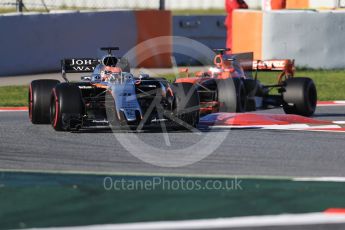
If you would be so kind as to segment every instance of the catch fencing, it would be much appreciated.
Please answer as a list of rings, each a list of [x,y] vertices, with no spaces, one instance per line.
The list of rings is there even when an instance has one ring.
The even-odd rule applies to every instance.
[[[131,10],[136,9],[159,9],[164,8],[170,10],[201,10],[220,9],[224,9],[225,0],[150,0],[0,0],[0,12],[23,11],[23,12],[38,11],[71,10],[69,9],[82,10],[116,9],[127,9]],[[306,2],[307,8],[319,9],[326,8],[345,8],[345,0],[303,0]],[[271,0],[245,0],[251,9],[261,9],[266,2]],[[294,6],[291,8],[296,8],[296,2],[302,0],[287,0],[287,6]]]
[[[81,0],[0,0],[0,8],[5,9],[9,11],[14,11],[18,8],[21,7],[23,11],[46,11],[70,9],[76,9],[80,10],[85,9],[158,9],[163,7],[169,10],[193,10],[200,9],[204,10],[213,9],[224,9],[225,4],[225,0],[153,0]],[[261,8],[261,0],[246,0],[250,8]]]

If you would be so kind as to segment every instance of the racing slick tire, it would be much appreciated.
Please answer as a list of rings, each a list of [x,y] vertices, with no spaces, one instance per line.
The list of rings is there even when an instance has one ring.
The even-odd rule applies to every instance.
[[[82,125],[82,118],[84,114],[85,108],[80,89],[77,85],[69,83],[61,83],[56,86],[52,91],[51,96],[50,117],[51,123],[53,127],[56,131],[63,131],[78,130]]]
[[[312,79],[308,78],[304,78],[295,78],[289,79],[284,82],[284,89],[282,94],[283,98],[283,108],[286,114],[293,114],[305,116],[312,116],[316,110],[317,98],[317,91],[314,83]]]
[[[50,122],[50,97],[52,89],[58,84],[61,83],[57,80],[43,79],[45,80],[35,80],[30,83],[29,90],[28,100],[29,108],[29,115],[30,121],[34,124],[49,124]]]
[[[196,88],[193,84],[189,83],[175,83],[171,85],[175,96],[174,103],[174,109],[173,116],[177,119],[172,122],[180,128],[189,129],[198,125],[200,116],[200,102],[198,93]]]
[[[227,78],[229,79],[217,80],[217,91],[219,106],[219,112],[236,112],[240,113],[245,112],[246,108],[246,102],[247,100],[246,95],[246,91],[245,86],[243,82],[240,78]]]

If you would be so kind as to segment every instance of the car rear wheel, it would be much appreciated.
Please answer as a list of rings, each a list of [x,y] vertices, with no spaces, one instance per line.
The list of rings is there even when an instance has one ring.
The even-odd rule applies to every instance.
[[[85,108],[80,89],[79,89],[77,85],[72,84],[68,83],[61,83],[56,86],[52,91],[51,97],[50,116],[51,123],[53,127],[56,131],[63,131],[76,130],[82,127],[82,118],[85,112]]]
[[[50,122],[50,116],[49,112],[50,106],[50,97],[52,89],[58,84],[61,83],[57,80],[53,80],[47,79],[45,80],[35,80],[30,83],[29,90],[28,100],[29,114],[30,121],[34,124],[49,124]]]
[[[283,98],[283,108],[286,114],[295,114],[305,116],[312,116],[316,110],[317,98],[317,91],[314,83],[312,79],[308,78],[294,78],[284,81],[284,89],[282,94]]]
[[[222,80],[217,80],[217,91],[219,106],[219,112],[239,112],[237,113],[245,112],[246,106],[246,92],[245,87],[243,81],[239,78],[230,78]]]

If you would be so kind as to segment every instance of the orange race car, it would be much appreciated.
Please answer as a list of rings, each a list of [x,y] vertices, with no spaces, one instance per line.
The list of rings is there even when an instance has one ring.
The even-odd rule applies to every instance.
[[[203,115],[216,112],[243,112],[275,107],[282,107],[287,114],[294,114],[306,116],[312,116],[315,112],[317,100],[317,93],[315,85],[312,79],[304,77],[294,78],[295,73],[294,60],[279,60],[253,61],[253,53],[235,54],[230,55],[224,54],[230,49],[215,49],[214,66],[207,71],[203,72],[198,72],[191,76],[188,69],[180,69],[180,74],[184,73],[184,76],[176,79],[175,83],[193,83],[197,88],[200,100],[200,114]],[[280,71],[276,84],[272,85],[263,85],[257,79],[257,71]],[[279,89],[277,94],[271,94],[273,88]],[[253,72],[256,72],[253,78]]]

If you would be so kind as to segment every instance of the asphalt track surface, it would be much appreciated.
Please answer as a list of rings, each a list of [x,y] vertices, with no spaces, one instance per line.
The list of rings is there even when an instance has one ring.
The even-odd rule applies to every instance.
[[[311,132],[297,131],[243,130],[231,130],[227,135],[225,141],[209,156],[191,165],[180,167],[161,167],[144,162],[131,154],[122,146],[111,131],[106,129],[98,130],[87,130],[79,133],[61,132],[55,132],[50,125],[33,125],[29,122],[27,112],[0,112],[0,170],[14,170],[54,171],[65,172],[70,171],[79,172],[155,174],[211,175],[242,176],[305,177],[345,177],[345,133]],[[202,137],[193,133],[185,132],[172,132],[168,133],[171,146],[166,146],[164,136],[159,132],[144,132],[136,135],[146,143],[163,149],[188,147],[191,143],[195,143]],[[319,107],[316,114],[315,118],[336,121],[345,121],[345,107],[339,106],[337,107]],[[283,113],[280,109],[266,111],[264,112],[275,113]],[[211,137],[222,131],[213,131]],[[119,133],[124,137],[131,134]],[[212,137],[206,141],[213,142]],[[175,161],[170,155],[169,160]],[[168,150],[165,154],[172,154]]]

